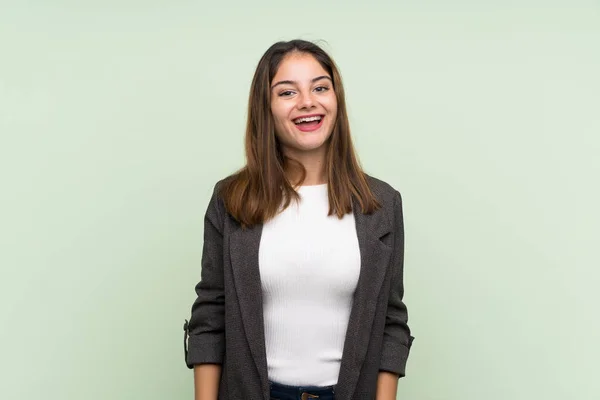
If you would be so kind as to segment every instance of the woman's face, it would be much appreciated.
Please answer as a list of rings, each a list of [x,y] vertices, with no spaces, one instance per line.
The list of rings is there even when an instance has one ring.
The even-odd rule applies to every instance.
[[[325,155],[326,143],[331,134],[336,121],[337,109],[337,101],[332,82],[332,78],[312,55],[304,53],[293,53],[286,56],[281,63],[271,83],[271,111],[274,118],[276,134],[281,144],[284,153],[291,156],[312,153]]]

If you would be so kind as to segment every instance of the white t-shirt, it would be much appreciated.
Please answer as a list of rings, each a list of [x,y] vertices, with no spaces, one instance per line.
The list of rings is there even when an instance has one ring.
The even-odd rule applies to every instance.
[[[298,205],[294,200],[286,209],[264,225],[259,250],[259,266],[262,285],[266,349],[269,379],[280,384],[297,385],[329,386],[337,383],[347,326],[360,270],[360,253],[353,213],[346,214],[341,220],[335,215],[327,216],[329,208],[327,184],[298,187],[301,200]]]

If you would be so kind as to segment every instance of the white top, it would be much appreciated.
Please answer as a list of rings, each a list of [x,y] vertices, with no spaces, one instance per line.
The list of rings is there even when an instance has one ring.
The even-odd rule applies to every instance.
[[[259,250],[259,266],[262,285],[266,349],[269,379],[277,383],[299,386],[303,385],[326,386],[337,384],[347,326],[360,270],[360,254],[353,213],[346,214],[341,220],[335,215],[327,216],[329,207],[327,184],[298,187],[301,200],[299,205],[293,200],[289,207],[272,219],[264,224]]]

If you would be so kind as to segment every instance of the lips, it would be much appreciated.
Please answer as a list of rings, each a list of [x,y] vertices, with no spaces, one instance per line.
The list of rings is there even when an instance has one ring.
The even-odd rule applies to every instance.
[[[319,129],[323,124],[325,117],[322,115],[316,115],[314,116],[305,116],[294,120],[294,123],[297,129],[303,132],[311,132]]]
[[[309,115],[303,115],[292,120],[295,124],[311,122],[314,121],[318,121],[325,117],[321,114],[311,114]]]

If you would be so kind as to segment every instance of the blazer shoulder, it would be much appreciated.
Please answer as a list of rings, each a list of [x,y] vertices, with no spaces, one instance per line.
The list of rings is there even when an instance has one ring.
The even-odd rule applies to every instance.
[[[388,183],[382,180],[372,176],[365,174],[370,188],[378,199],[385,205],[388,204],[393,204],[395,197],[401,198],[400,192],[394,187]]]
[[[224,195],[224,191],[227,185],[236,177],[232,174],[218,180],[213,186],[212,200],[221,207],[225,209]]]
[[[222,227],[228,214],[225,205],[223,194],[223,190],[225,186],[232,177],[231,175],[224,178],[220,179],[213,184],[213,188],[207,211],[207,215],[211,215],[217,219],[219,226]]]
[[[221,195],[221,191],[226,184],[234,178],[233,174],[218,180],[214,185],[214,193],[220,196]]]

